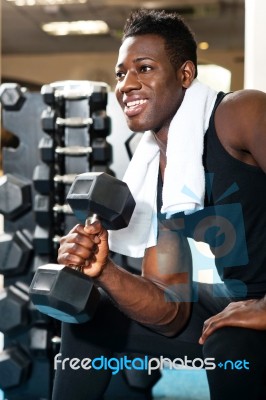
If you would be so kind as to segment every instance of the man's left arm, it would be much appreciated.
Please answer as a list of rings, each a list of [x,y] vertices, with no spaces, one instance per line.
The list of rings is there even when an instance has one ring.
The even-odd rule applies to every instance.
[[[233,302],[228,305],[224,310],[216,315],[205,321],[203,328],[202,334],[199,340],[199,344],[204,344],[207,338],[215,331],[220,328],[227,326],[239,327],[260,330],[266,330],[266,298],[250,300]]]
[[[241,146],[243,150],[250,154],[254,161],[254,164],[261,168],[266,174],[266,94],[262,92],[254,90],[247,90],[242,92],[239,97],[239,102],[236,100],[236,109],[232,110],[234,103],[229,112],[235,115],[234,122],[234,129],[239,121]],[[244,301],[232,302],[221,312],[205,321],[199,343],[203,344],[210,335],[218,329],[226,326],[230,326],[247,328],[259,330],[266,330],[266,296],[261,299],[248,300]]]

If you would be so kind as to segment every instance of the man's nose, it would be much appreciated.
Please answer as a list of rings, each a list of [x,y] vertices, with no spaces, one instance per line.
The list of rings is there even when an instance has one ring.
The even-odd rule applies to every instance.
[[[128,71],[124,78],[121,82],[118,83],[118,90],[123,93],[126,93],[132,90],[137,90],[141,89],[142,86],[137,73],[135,72]]]

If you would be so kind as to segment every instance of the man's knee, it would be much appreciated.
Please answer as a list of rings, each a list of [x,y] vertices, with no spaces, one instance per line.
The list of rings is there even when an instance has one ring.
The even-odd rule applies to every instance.
[[[266,339],[266,332],[236,327],[223,327],[214,332],[206,341],[203,347],[203,353],[204,357],[210,357],[215,358],[216,362],[230,360],[234,362],[241,361],[248,367],[248,363],[256,361],[257,363],[261,358],[261,362],[265,363],[266,351],[265,341]]]

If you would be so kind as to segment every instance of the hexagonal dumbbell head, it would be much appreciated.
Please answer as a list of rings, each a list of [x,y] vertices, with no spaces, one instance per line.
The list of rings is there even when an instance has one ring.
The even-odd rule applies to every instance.
[[[23,214],[31,208],[31,201],[32,203],[31,194],[31,182],[21,177],[10,174],[6,174],[0,178],[0,211],[4,216],[6,218],[10,220],[14,220]]]
[[[29,295],[25,292],[23,287],[19,287],[19,282],[18,285],[11,285],[5,288],[0,291],[0,331],[5,334],[12,334],[16,333],[20,331],[27,326],[29,319]]]
[[[41,89],[41,94],[43,98],[44,103],[45,103],[50,106],[53,106],[55,101],[54,90],[54,89],[51,85],[47,84],[48,85],[43,85]]]
[[[12,347],[4,350],[0,353],[0,389],[5,390],[13,388],[18,386],[22,384],[28,377],[30,370],[31,365],[31,361],[27,355],[20,348],[16,347]]]
[[[2,105],[5,110],[12,110],[16,111],[20,110],[25,100],[25,97],[21,88],[19,84],[15,83],[3,83],[0,87],[0,100]]]
[[[29,296],[36,309],[43,313],[61,321],[69,323],[83,323],[92,319],[98,306],[100,295],[92,280],[88,276],[63,265],[51,264],[47,264],[38,268],[34,276],[29,289]]]
[[[0,235],[0,274],[3,274],[5,276],[12,276],[23,273],[28,269],[29,269],[33,248],[30,232],[26,230],[17,230],[14,234],[10,234],[4,233]]]
[[[115,230],[125,228],[129,223],[135,207],[135,201],[126,183],[119,180],[112,176],[105,173],[95,173],[89,172],[78,175],[75,179],[71,187],[67,196],[67,200],[78,220],[84,224],[89,216],[96,214],[106,229]]]

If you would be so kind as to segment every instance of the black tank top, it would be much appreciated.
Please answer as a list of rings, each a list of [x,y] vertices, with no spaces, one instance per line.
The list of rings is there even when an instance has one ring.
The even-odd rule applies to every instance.
[[[183,217],[185,235],[199,241],[208,243],[215,256],[215,265],[220,276],[234,297],[260,298],[266,293],[266,175],[260,168],[243,163],[230,155],[223,147],[217,136],[214,123],[214,116],[216,109],[226,94],[219,92],[217,99],[204,140],[203,164],[205,169],[206,185],[205,205],[203,210],[187,216],[180,213],[172,218]],[[158,207],[160,207],[162,183],[160,178],[158,184]],[[163,219],[165,217],[160,213],[159,218]]]
[[[214,209],[216,228],[210,228],[207,238],[211,245],[215,244],[216,265],[221,278],[232,287],[238,289],[238,284],[242,282],[246,285],[248,297],[254,296],[259,297],[266,293],[266,175],[260,168],[243,163],[230,155],[223,147],[217,136],[214,121],[215,110],[225,95],[220,92],[210,120],[209,128],[205,135],[203,162],[206,174],[206,187],[205,210]],[[233,281],[231,286],[228,280]],[[216,232],[216,238],[213,237]]]

